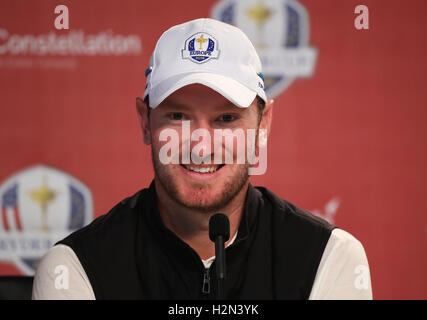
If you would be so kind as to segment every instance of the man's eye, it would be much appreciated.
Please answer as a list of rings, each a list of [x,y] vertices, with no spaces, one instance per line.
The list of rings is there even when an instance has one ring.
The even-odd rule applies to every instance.
[[[181,113],[172,113],[171,115],[171,119],[174,120],[182,120],[183,118],[183,114]]]
[[[220,116],[220,120],[224,122],[231,122],[236,119],[235,118],[233,115],[229,114],[225,114]]]

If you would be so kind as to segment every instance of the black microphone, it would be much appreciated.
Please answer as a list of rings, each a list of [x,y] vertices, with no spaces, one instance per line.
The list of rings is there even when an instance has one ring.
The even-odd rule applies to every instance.
[[[224,282],[226,275],[225,246],[224,248],[225,242],[230,238],[230,229],[229,220],[226,215],[221,213],[217,213],[212,216],[209,221],[209,236],[211,241],[215,242],[215,255],[216,265],[217,285],[218,283],[217,292],[217,298],[223,301],[224,297]]]

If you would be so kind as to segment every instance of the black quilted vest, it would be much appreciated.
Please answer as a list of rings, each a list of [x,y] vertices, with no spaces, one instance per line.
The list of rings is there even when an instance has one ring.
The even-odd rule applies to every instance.
[[[153,182],[148,189],[144,189],[119,203],[108,213],[96,219],[89,225],[73,233],[58,243],[68,245],[74,250],[86,272],[97,299],[214,299],[216,295],[215,262],[206,270],[198,254],[189,246],[163,225],[156,206],[157,199]],[[237,237],[233,244],[226,248],[227,277],[225,285],[225,295],[227,299],[308,299],[323,252],[334,226],[280,198],[267,189],[250,185],[246,196],[244,213]]]

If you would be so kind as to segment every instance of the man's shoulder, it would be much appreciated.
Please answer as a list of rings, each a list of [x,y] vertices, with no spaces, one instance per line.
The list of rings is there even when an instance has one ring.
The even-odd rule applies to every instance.
[[[44,300],[49,299],[59,300],[63,299],[72,300],[76,299],[81,300],[90,300],[95,299],[94,293],[89,280],[78,258],[72,248],[61,244],[53,247],[48,250],[39,262],[33,283],[32,299],[39,300]]]
[[[99,217],[85,227],[79,230],[74,232],[64,239],[58,242],[56,245],[65,245],[71,248],[76,255],[89,279],[97,298],[103,298],[102,294],[105,284],[103,279],[109,279],[108,285],[113,292],[129,292],[131,297],[133,293],[140,294],[138,285],[133,281],[137,276],[138,271],[136,267],[135,257],[136,243],[139,233],[138,228],[141,214],[145,211],[144,205],[150,201],[147,189],[143,189],[132,196],[121,201],[116,205],[107,213]],[[117,270],[121,271],[126,270],[126,274],[117,278]]]
[[[267,232],[263,232],[270,235],[272,246],[272,254],[274,257],[274,269],[282,271],[275,274],[275,278],[277,294],[277,299],[295,299],[297,292],[299,299],[308,299],[311,291],[318,267],[334,227],[325,220],[318,217],[309,212],[298,207],[292,203],[280,197],[271,191],[264,187],[255,188],[262,194],[261,201],[259,219]]]
[[[257,186],[256,189],[261,192],[264,201],[267,200],[273,209],[271,212],[279,224],[281,223],[289,225],[290,224],[295,224],[300,226],[304,226],[324,229],[330,232],[336,227],[330,223],[322,218],[313,214],[312,213],[297,206],[291,202],[287,200],[280,197],[273,192],[267,188]]]

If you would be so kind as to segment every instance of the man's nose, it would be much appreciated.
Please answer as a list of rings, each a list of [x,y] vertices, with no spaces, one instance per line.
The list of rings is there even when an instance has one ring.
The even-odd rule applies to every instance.
[[[205,120],[200,120],[198,121],[194,121],[191,125],[191,139],[190,144],[191,152],[195,157],[196,162],[202,162],[203,159],[211,157],[214,151],[214,145],[213,141],[214,133],[214,129],[211,125],[209,121]]]

